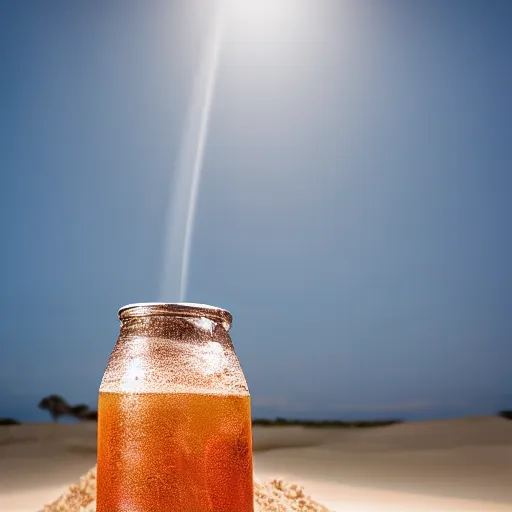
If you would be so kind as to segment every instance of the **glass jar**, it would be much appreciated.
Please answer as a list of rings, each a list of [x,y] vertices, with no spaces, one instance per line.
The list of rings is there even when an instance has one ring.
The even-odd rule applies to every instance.
[[[252,450],[250,398],[246,382],[229,335],[232,317],[228,310],[197,304],[144,303],[125,306],[118,312],[121,325],[119,337],[111,355],[100,386],[98,419],[97,512],[214,511],[253,511]]]

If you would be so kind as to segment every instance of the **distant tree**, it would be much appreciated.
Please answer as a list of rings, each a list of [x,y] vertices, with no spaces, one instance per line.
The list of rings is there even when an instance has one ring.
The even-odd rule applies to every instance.
[[[18,425],[22,423],[12,418],[0,418],[0,426]]]
[[[512,410],[503,410],[498,413],[500,417],[504,418],[505,419],[512,420]]]
[[[70,405],[59,395],[50,395],[43,398],[38,405],[39,408],[43,410],[48,410],[52,418],[55,422],[62,416],[69,415],[72,409]]]
[[[91,410],[89,410],[80,417],[81,420],[84,421],[97,421],[98,419],[98,415],[97,411]]]
[[[355,428],[378,427],[383,427],[398,424],[404,422],[401,420],[396,420],[392,419],[388,420],[362,421],[325,420],[284,419],[279,417],[274,419],[253,419],[252,424],[256,426],[268,426],[272,427],[283,426],[296,426],[320,428],[322,427],[333,428]]]
[[[78,405],[72,406],[70,409],[69,414],[77,418],[78,419],[80,419],[89,412],[89,406],[88,406],[84,404],[80,404]]]
[[[43,398],[38,405],[39,408],[43,410],[48,410],[53,420],[57,422],[59,418],[63,416],[70,416],[80,420],[88,420],[97,419],[97,411],[91,411],[86,404],[79,404],[71,406],[62,396],[53,394],[55,395],[50,395]]]

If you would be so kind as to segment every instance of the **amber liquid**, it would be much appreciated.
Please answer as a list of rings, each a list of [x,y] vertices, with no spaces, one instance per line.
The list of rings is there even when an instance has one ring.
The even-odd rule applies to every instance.
[[[228,512],[253,512],[252,448],[250,406],[250,396],[232,396],[193,394],[160,394],[100,393],[99,402],[97,487],[97,512],[200,512],[205,511]]]

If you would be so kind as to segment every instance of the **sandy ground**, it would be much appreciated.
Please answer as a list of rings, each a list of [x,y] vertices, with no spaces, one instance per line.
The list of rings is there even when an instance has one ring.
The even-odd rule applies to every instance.
[[[305,486],[307,492],[317,501],[338,512],[423,511],[439,512],[450,511],[474,511],[487,512],[512,511],[512,422],[496,418],[468,418],[457,420],[405,424],[373,429],[306,429],[298,427],[255,427],[254,432],[254,463],[256,480],[261,481],[278,476]],[[96,424],[30,424],[18,426],[0,427],[0,512],[35,512],[45,503],[54,499],[95,464]]]

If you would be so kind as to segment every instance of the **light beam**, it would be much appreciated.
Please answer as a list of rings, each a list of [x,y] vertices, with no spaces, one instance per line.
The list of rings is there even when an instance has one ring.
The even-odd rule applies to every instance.
[[[182,142],[174,186],[171,192],[172,201],[169,209],[163,275],[160,294],[162,301],[185,301],[187,291],[190,261],[190,254],[197,200],[212,105],[216,81],[222,37],[224,6],[221,0],[218,6],[212,29],[211,36],[206,39],[203,60],[196,75],[186,131]],[[180,283],[177,291],[176,283]]]

